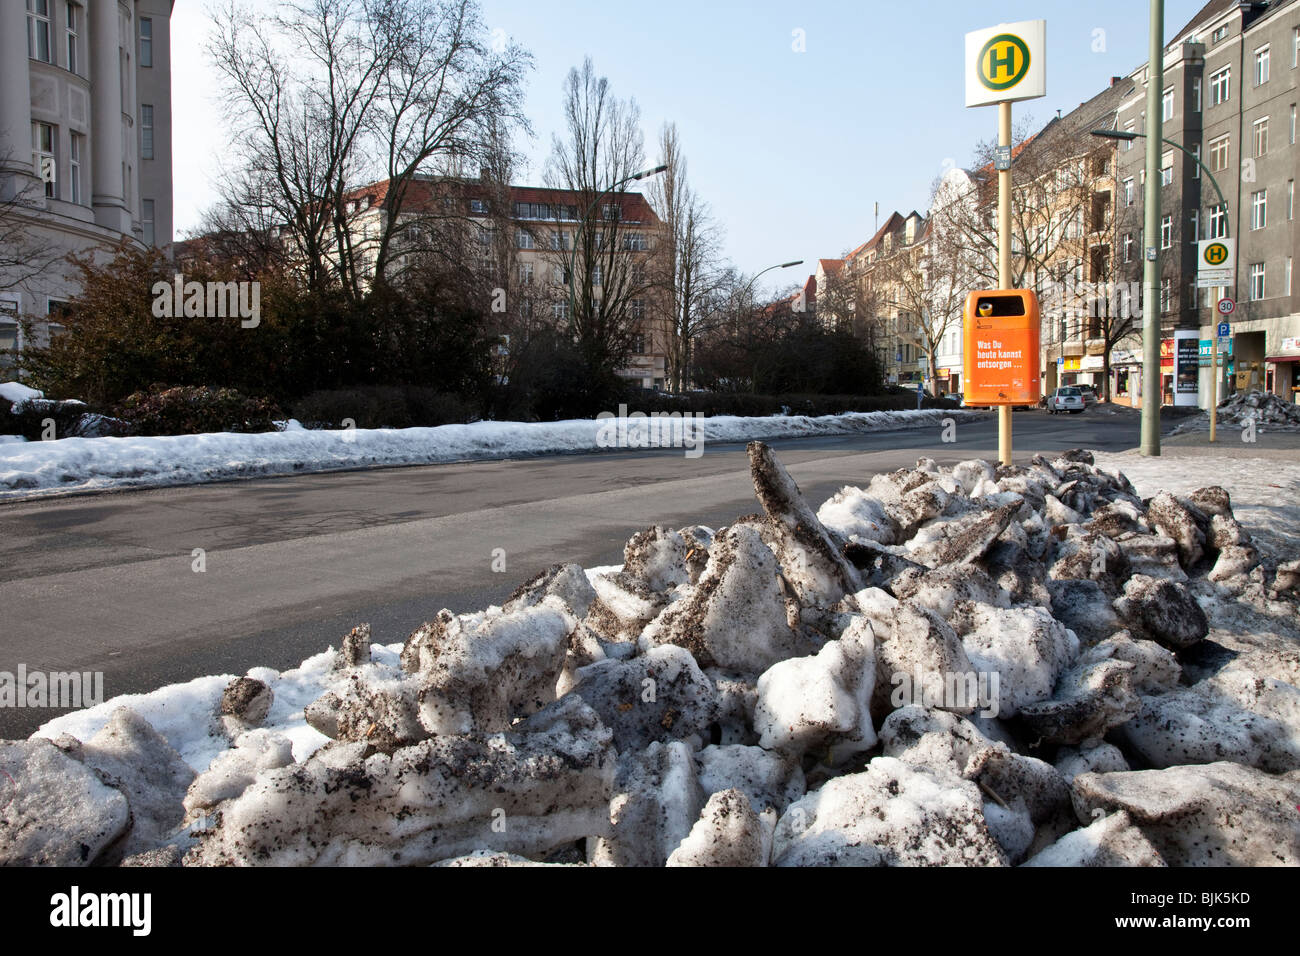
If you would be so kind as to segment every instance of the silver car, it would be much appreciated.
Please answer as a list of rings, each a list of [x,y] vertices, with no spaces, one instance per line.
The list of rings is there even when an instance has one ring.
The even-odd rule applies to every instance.
[[[1082,413],[1085,408],[1085,401],[1079,387],[1060,387],[1048,397],[1047,406],[1049,413],[1054,414],[1061,412],[1076,413]]]

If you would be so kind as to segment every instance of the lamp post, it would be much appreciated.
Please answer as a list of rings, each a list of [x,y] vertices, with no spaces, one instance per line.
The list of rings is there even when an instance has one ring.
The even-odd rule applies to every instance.
[[[803,264],[803,260],[798,260],[779,264],[768,267],[755,274],[746,285],[737,299],[741,301],[745,301],[751,292],[758,278],[767,273],[780,269],[789,268]],[[751,378],[751,389],[755,388],[755,382]]]
[[[584,214],[578,221],[569,258],[569,279],[568,283],[569,299],[569,322],[571,328],[576,310],[575,268],[578,238],[595,208],[609,195],[617,191],[626,184],[660,174],[668,170],[668,165],[661,165],[651,169],[643,170],[619,180],[599,194],[587,208]]]
[[[1230,234],[1229,219],[1226,213],[1228,204],[1220,186],[1212,172],[1197,155],[1180,144],[1160,136],[1160,142],[1183,153],[1194,161],[1205,176],[1211,183],[1219,200],[1220,207],[1224,210],[1224,239]],[[1210,442],[1217,442],[1217,414],[1219,366],[1217,339],[1212,339],[1210,362]],[[1101,138],[1125,141],[1130,142],[1139,138],[1148,138],[1147,134],[1130,131],[1108,130],[1091,130],[1091,135]],[[1144,397],[1143,409],[1144,421],[1144,435],[1146,428],[1146,402]],[[1218,298],[1222,298],[1227,290],[1219,286],[1220,292]],[[1158,436],[1155,454],[1159,454]],[[1147,373],[1144,367],[1144,380]]]

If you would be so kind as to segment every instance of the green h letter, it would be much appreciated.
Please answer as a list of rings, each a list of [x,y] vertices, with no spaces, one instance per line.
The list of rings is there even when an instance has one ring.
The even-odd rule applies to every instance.
[[[1008,45],[1006,57],[999,57],[996,52],[996,47],[989,50],[989,58],[988,75],[990,79],[995,79],[1000,69],[1005,69],[1008,77],[1015,76],[1015,63],[1016,49],[1014,45]]]

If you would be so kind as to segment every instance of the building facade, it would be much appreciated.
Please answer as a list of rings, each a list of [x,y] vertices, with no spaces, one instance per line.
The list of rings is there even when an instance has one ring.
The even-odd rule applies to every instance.
[[[582,281],[571,287],[571,280],[584,274],[575,246],[581,246],[579,230],[597,221],[602,229],[601,262],[590,267],[590,295],[597,310],[614,296],[632,330],[631,355],[618,375],[643,388],[661,390],[667,386],[671,324],[664,295],[656,283],[665,273],[656,257],[663,246],[663,224],[642,193],[621,192],[598,198],[602,208],[597,219],[588,217],[582,193],[554,188],[490,184],[484,181],[420,175],[407,188],[394,240],[397,245],[389,276],[398,276],[418,259],[422,243],[435,231],[461,248],[451,254],[475,272],[487,286],[501,292],[485,303],[484,319],[489,331],[502,337],[502,357],[515,345],[510,338],[543,328],[561,328],[569,320],[572,294],[581,294]],[[348,201],[349,233],[361,260],[373,269],[373,249],[381,233],[389,182],[383,181],[355,189]],[[603,241],[615,243],[614,255],[607,254]],[[621,274],[612,276],[603,274],[610,267]]]
[[[1141,280],[1142,251],[1155,247],[1160,261],[1162,350],[1161,393],[1166,404],[1174,400],[1173,337],[1177,330],[1198,330],[1202,353],[1197,403],[1207,406],[1211,374],[1209,352],[1219,320],[1216,303],[1225,294],[1237,303],[1231,318],[1231,353],[1220,367],[1219,395],[1241,388],[1262,388],[1290,401],[1300,400],[1300,305],[1291,276],[1297,239],[1293,188],[1300,165],[1296,112],[1300,96],[1300,2],[1284,0],[1269,3],[1217,0],[1206,5],[1166,48],[1162,110],[1164,138],[1186,149],[1164,148],[1161,165],[1161,235],[1142,236],[1145,139],[1122,144],[1118,153],[1121,200],[1117,210],[1117,242],[1132,253],[1121,256],[1124,280]],[[1230,287],[1197,289],[1198,241],[1225,237],[1235,239],[1234,282]],[[1147,71],[1141,68],[1129,76],[1130,94],[1118,111],[1117,130],[1145,133]],[[1127,375],[1140,379],[1139,355]]]
[[[171,0],[0,0],[0,218],[6,248],[0,251],[0,349],[23,347],[19,316],[36,317],[38,337],[58,332],[58,315],[77,291],[76,275],[64,256],[105,251],[125,240],[170,251],[173,224],[170,45]]]

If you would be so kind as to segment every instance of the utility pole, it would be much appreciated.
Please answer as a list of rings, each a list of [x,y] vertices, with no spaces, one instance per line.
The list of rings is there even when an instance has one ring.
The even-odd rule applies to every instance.
[[[1011,241],[1012,209],[1012,175],[1009,162],[1006,168],[998,171],[998,192],[999,288],[1005,290],[1012,288]],[[1004,404],[998,407],[999,425],[999,462],[1008,467],[1012,466],[1012,411],[1012,406]],[[1007,150],[1012,148],[1012,104],[1009,100],[998,103],[999,115],[999,146]]]
[[[1160,421],[1162,390],[1160,359],[1161,324],[1160,265],[1157,237],[1160,233],[1161,196],[1160,163],[1163,144],[1162,94],[1163,90],[1163,42],[1164,0],[1150,0],[1150,52],[1146,112],[1146,138],[1144,243],[1145,249],[1143,291],[1143,360],[1140,453],[1145,456],[1160,456]]]

